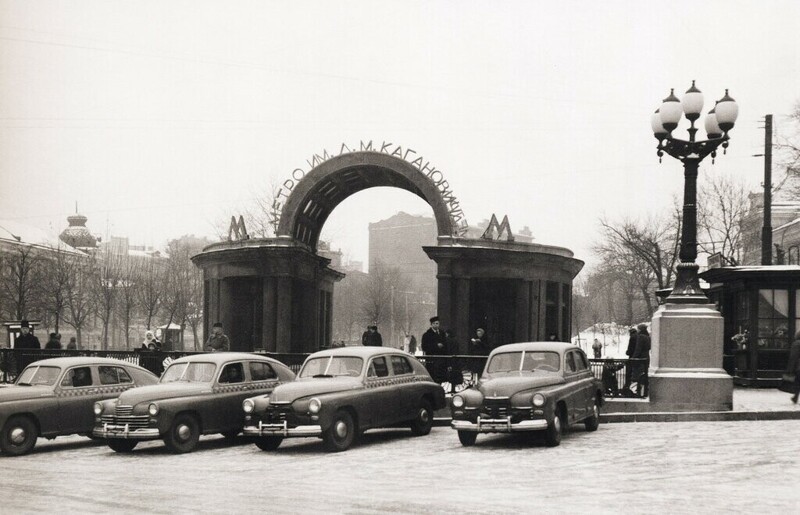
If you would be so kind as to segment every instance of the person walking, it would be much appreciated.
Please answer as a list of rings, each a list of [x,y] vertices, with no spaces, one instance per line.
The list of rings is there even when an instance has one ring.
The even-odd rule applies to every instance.
[[[215,322],[212,327],[212,333],[209,337],[205,345],[204,350],[209,352],[230,351],[230,343],[228,337],[224,334],[222,322]]]
[[[70,339],[67,345],[66,349],[69,350],[77,350],[77,344],[76,337],[72,336],[74,337],[70,337]]]
[[[382,338],[381,334],[377,331],[377,325],[374,324],[367,327],[367,331],[362,334],[362,346],[373,346],[378,347],[382,346]]]
[[[638,324],[637,329],[636,347],[633,358],[641,360],[634,365],[634,378],[637,383],[637,395],[641,397],[647,397],[649,392],[649,379],[648,374],[650,359],[651,339],[646,324]]]

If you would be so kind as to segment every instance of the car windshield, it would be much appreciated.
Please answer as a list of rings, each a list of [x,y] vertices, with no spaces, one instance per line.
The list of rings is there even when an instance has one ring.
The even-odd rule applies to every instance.
[[[46,385],[50,386],[54,385],[61,371],[60,367],[46,366],[29,366],[20,374],[16,382],[17,385],[27,386],[34,385]]]
[[[179,363],[170,365],[161,377],[160,382],[165,383],[180,381],[195,382],[212,382],[216,368],[216,364],[205,362],[192,362],[190,363]]]
[[[306,361],[298,377],[322,377],[351,376],[356,377],[360,376],[363,366],[363,359],[359,357],[339,356],[325,356],[323,357],[311,358]]]
[[[541,371],[557,372],[560,368],[560,361],[558,352],[546,351],[523,351],[519,352],[513,352],[499,353],[494,355],[489,362],[486,371],[488,373],[528,372]]]

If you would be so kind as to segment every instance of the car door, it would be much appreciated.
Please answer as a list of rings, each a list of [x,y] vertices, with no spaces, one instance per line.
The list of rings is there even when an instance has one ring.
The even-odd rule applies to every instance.
[[[70,367],[66,371],[57,389],[56,395],[58,399],[58,409],[61,433],[87,433],[92,430],[94,423],[94,416],[93,407],[94,403],[104,398],[99,382],[96,366],[84,365]]]
[[[216,383],[213,389],[212,398],[208,405],[213,406],[213,410],[205,410],[201,415],[203,419],[208,421],[208,432],[226,431],[240,427],[243,420],[241,405],[243,400],[253,394],[249,388],[250,384],[245,373],[245,361],[239,361],[226,363],[222,366]]]
[[[370,360],[365,381],[365,401],[361,418],[366,417],[367,425],[371,427],[379,426],[391,423],[394,418],[394,406],[395,400],[389,361],[386,355],[374,357]]]
[[[588,416],[592,413],[592,409],[595,399],[594,376],[589,365],[588,360],[581,350],[574,351],[576,358],[578,377],[577,383],[579,388],[578,397],[581,400],[582,412],[581,418]]]
[[[580,390],[580,383],[581,375],[578,369],[577,357],[575,351],[566,351],[564,359],[564,377],[566,381],[566,392],[564,397],[567,405],[567,418],[570,423],[580,419],[584,409],[584,404],[585,400],[581,397]]]
[[[419,388],[419,384],[415,382],[414,370],[407,358],[401,355],[391,355],[389,358],[391,363],[392,373],[392,382],[394,386],[393,398],[395,399],[394,404],[393,422],[397,422],[407,420],[414,418],[419,402],[420,395]]]

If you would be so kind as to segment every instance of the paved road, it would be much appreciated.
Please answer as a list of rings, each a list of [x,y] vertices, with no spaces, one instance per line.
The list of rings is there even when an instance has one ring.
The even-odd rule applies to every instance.
[[[325,454],[318,439],[287,440],[277,452],[263,452],[241,438],[231,444],[220,437],[203,437],[198,451],[187,455],[169,455],[159,441],[140,444],[132,455],[116,454],[104,445],[77,436],[40,441],[32,454],[17,458],[1,457],[0,513],[104,513],[113,512],[189,513],[314,513],[443,513],[637,513],[800,512],[800,421],[639,423],[602,425],[597,433],[586,433],[580,427],[567,435],[559,448],[546,448],[543,441],[501,436],[482,436],[474,448],[462,448],[452,430],[437,426],[429,436],[414,438],[405,430],[388,430],[366,433],[360,445],[340,454]]]

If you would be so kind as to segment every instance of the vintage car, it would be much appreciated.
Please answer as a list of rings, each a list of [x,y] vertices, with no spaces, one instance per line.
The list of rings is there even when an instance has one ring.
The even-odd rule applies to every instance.
[[[27,366],[18,376],[15,385],[0,389],[0,450],[9,455],[20,455],[29,452],[34,446],[39,436],[51,439],[61,435],[80,434],[90,436],[94,425],[93,405],[99,401],[116,397],[125,391],[136,386],[155,384],[159,380],[156,376],[141,367],[120,360],[92,357],[62,357],[37,361]]]
[[[453,396],[451,400],[452,428],[457,431],[460,442],[465,446],[473,445],[479,433],[503,433],[544,431],[547,446],[559,446],[564,431],[569,424],[583,421],[588,432],[596,430],[599,424],[599,410],[603,401],[601,382],[593,376],[585,352],[571,344],[559,342],[529,342],[499,346],[491,352],[477,385]]]
[[[276,360],[255,354],[231,352],[217,352],[189,356],[174,360],[164,372],[158,384],[129,390],[114,400],[96,403],[94,407],[95,421],[93,436],[106,439],[109,447],[117,452],[131,452],[139,441],[162,439],[169,450],[178,453],[190,452],[196,448],[201,434],[221,433],[229,439],[241,432],[243,421],[241,406],[244,399],[253,395],[270,393],[279,384],[294,380],[294,374],[288,367]]]
[[[409,354],[392,348],[376,347],[345,347],[317,352],[308,357],[294,382],[279,386],[271,394],[251,398],[244,401],[242,406],[245,413],[244,435],[256,437],[255,444],[263,450],[275,450],[286,437],[321,437],[329,451],[343,451],[349,448],[357,435],[368,429],[389,426],[408,426],[416,436],[430,433],[433,421],[433,412],[446,406],[443,388],[433,381],[423,365]]]

